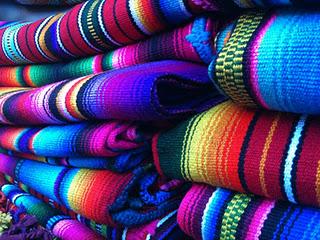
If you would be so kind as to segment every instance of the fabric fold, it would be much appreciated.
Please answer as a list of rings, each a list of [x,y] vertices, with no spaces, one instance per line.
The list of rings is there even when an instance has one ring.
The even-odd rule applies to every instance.
[[[299,115],[284,113],[254,110],[238,106],[229,101],[219,105],[180,124],[175,128],[154,137],[153,142],[153,155],[159,172],[171,178],[205,183],[230,189],[240,192],[252,193],[274,199],[283,199],[295,203],[320,206],[320,190],[319,179],[320,153],[318,149],[320,129],[319,117],[315,116]]]
[[[2,153],[13,157],[27,159],[41,162],[46,163],[52,165],[57,165],[61,166],[81,168],[94,169],[104,169],[120,173],[129,171],[141,164],[147,163],[152,161],[152,155],[149,144],[146,144],[146,146],[143,146],[136,149],[130,150],[124,152],[119,155],[111,157],[87,157],[83,156],[75,157],[43,157],[28,153],[17,152],[0,148],[0,153]]]
[[[7,175],[5,175],[5,180],[12,184],[14,184],[19,187],[22,191],[29,193],[44,202],[51,206],[53,206],[64,214],[69,216],[73,219],[76,219],[83,224],[94,231],[110,240],[125,240],[123,239],[130,240],[161,239],[167,237],[184,237],[188,238],[181,230],[177,223],[177,209],[161,217],[143,225],[131,228],[114,228],[104,224],[100,224],[90,219],[88,219],[82,216],[50,199],[31,188],[20,182],[19,182]],[[173,189],[174,186],[179,186],[180,182],[175,180],[170,182],[164,183],[161,187],[162,190],[168,189]]]
[[[121,174],[105,170],[93,170],[53,166],[28,160],[18,160],[14,158],[9,158],[1,155],[0,166],[0,171],[12,177],[58,203],[98,223],[113,226],[131,227],[147,223],[158,218],[175,209],[179,206],[183,192],[187,190],[187,185],[170,189],[161,189],[158,176],[150,165],[139,167],[129,173]]]
[[[30,23],[23,23],[2,29],[0,29],[0,65],[15,65],[35,63],[56,62],[63,61],[80,57],[93,55],[104,52],[145,39],[149,36],[182,24],[188,21],[195,15],[205,11],[193,3],[194,0],[180,0],[174,1],[168,0],[156,1],[114,0],[110,1],[102,0],[90,0],[77,5],[65,13],[55,15]]]
[[[319,66],[320,58],[319,52],[320,44],[320,39],[317,26],[320,18],[320,12],[315,9],[280,8],[264,12],[252,12],[242,15],[233,23],[219,33],[216,40],[217,55],[212,62],[209,68],[209,73],[216,86],[226,95],[237,103],[251,107],[260,107],[270,110],[307,114],[320,114],[320,105],[318,100],[320,96],[319,80],[320,70]]]
[[[180,61],[161,61],[159,62],[148,63],[95,75],[91,75],[73,80],[60,82],[35,89],[29,88],[0,88],[0,122],[8,124],[30,124],[59,124],[97,119],[117,119],[126,120],[157,121],[185,117],[191,114],[203,111],[225,99],[218,94],[208,76],[206,67],[202,65]]]
[[[194,184],[182,201],[178,211],[178,222],[180,226],[185,232],[196,240],[229,239],[273,239],[277,238],[294,240],[299,239],[303,240],[310,239],[316,239],[319,234],[320,229],[319,225],[320,217],[320,210],[317,208],[305,207],[280,201],[276,201],[257,197],[251,195],[241,194],[221,188],[216,189],[208,185]]]
[[[75,124],[39,127],[26,127],[4,126],[0,126],[0,147],[7,150],[29,154],[27,157],[34,155],[44,157],[83,157],[87,156],[104,157],[112,157],[127,153],[127,151],[146,147],[151,136],[153,130],[148,127],[128,122],[110,121],[102,123],[92,123],[88,122]]]
[[[0,86],[24,86],[37,87],[68,79],[72,79],[109,70],[122,68],[149,62],[156,61],[173,59],[174,60],[182,60],[209,64],[215,53],[212,43],[216,33],[220,27],[219,20],[206,17],[199,17],[186,25],[175,29],[169,32],[162,33],[144,41],[117,49],[106,54],[102,54],[65,63],[31,65],[0,67]]]

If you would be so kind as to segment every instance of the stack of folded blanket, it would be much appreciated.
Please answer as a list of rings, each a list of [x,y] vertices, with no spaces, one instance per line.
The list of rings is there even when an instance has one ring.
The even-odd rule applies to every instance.
[[[58,9],[62,5],[65,12],[32,22],[0,20],[0,239],[59,239],[74,240],[124,239],[133,240],[164,239],[317,239],[320,232],[320,121],[318,115],[320,111],[320,39],[319,35],[320,1],[258,0],[233,1],[229,0],[69,0],[59,1],[16,0],[16,4]]]

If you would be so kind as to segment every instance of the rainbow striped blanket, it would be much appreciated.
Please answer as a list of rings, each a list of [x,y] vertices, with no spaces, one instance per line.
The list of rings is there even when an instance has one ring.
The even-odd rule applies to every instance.
[[[96,119],[119,119],[124,120],[157,121],[183,117],[205,110],[225,99],[215,89],[207,74],[207,68],[202,65],[179,61],[163,61],[138,65],[131,67],[99,74],[86,76],[73,80],[60,82],[38,88],[16,88],[0,87],[0,122],[7,124],[33,125],[38,124],[61,124]]]
[[[145,39],[149,36],[182,24],[189,20],[194,16],[204,11],[201,6],[196,4],[197,0],[179,0],[173,1],[169,0],[153,1],[111,0],[112,1],[100,0],[90,0],[75,6],[67,12],[48,17],[34,22],[17,24],[0,29],[0,65],[15,65],[35,63],[58,62],[93,55],[124,46]]]
[[[320,210],[317,208],[305,207],[280,201],[276,201],[233,192],[225,189],[219,188],[216,189],[208,185],[194,184],[184,198],[178,210],[178,222],[180,226],[185,232],[196,240],[229,239],[237,239],[241,240],[248,239],[283,239],[294,240],[298,239],[305,240],[318,238],[320,231],[319,220],[320,222]]]
[[[105,224],[113,227],[118,226],[127,227],[131,227],[144,224],[163,216],[177,208],[188,185],[168,185],[159,179],[158,175],[150,165],[141,166],[130,172],[121,174],[105,170],[95,170],[72,168],[57,166],[52,166],[34,161],[13,158],[4,155],[0,155],[0,172],[9,176],[31,188],[50,199],[79,214],[100,224]]]
[[[294,114],[254,110],[235,105],[230,100],[203,113],[199,114],[180,124],[175,128],[154,137],[153,142],[153,155],[159,172],[168,177],[196,182],[200,182],[235,190],[241,192],[252,193],[274,199],[283,199],[295,203],[307,204],[320,207],[319,175],[320,155],[318,148],[320,141],[320,120],[318,116],[295,115]]]
[[[219,21],[206,17],[200,17],[185,25],[168,32],[166,32],[156,35],[149,39],[102,54],[97,55],[63,63],[40,64],[0,67],[0,86],[24,86],[37,87],[68,79],[72,79],[92,74],[100,73],[108,70],[117,69],[154,61],[166,60],[170,59],[177,60],[184,60],[193,62],[209,64],[213,57],[214,52],[212,44],[216,33],[219,28]]]

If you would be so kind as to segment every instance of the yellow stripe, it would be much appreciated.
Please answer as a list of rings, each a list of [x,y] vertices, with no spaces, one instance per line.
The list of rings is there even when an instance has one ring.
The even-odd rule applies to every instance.
[[[279,122],[280,118],[280,114],[277,114],[272,124],[264,145],[260,162],[259,171],[259,175],[261,186],[264,196],[269,197],[270,197],[268,193],[265,181],[265,165],[268,154],[272,140],[274,134]]]

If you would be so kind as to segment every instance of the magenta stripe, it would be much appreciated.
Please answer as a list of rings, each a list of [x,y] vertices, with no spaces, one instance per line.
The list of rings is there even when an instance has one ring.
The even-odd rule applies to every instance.
[[[254,215],[250,224],[249,229],[246,236],[246,240],[258,239],[261,233],[261,230],[265,221],[266,220],[268,215],[274,207],[276,201],[266,200],[264,201],[263,201],[256,211]]]
[[[253,41],[251,46],[250,67],[250,83],[252,87],[252,91],[254,94],[256,99],[264,108],[268,109],[268,107],[266,103],[260,93],[259,88],[259,83],[258,85],[259,78],[257,69],[258,63],[258,59],[257,59],[259,52],[259,48],[263,38],[269,28],[275,20],[276,19],[276,15],[272,15],[260,30],[258,34]]]

